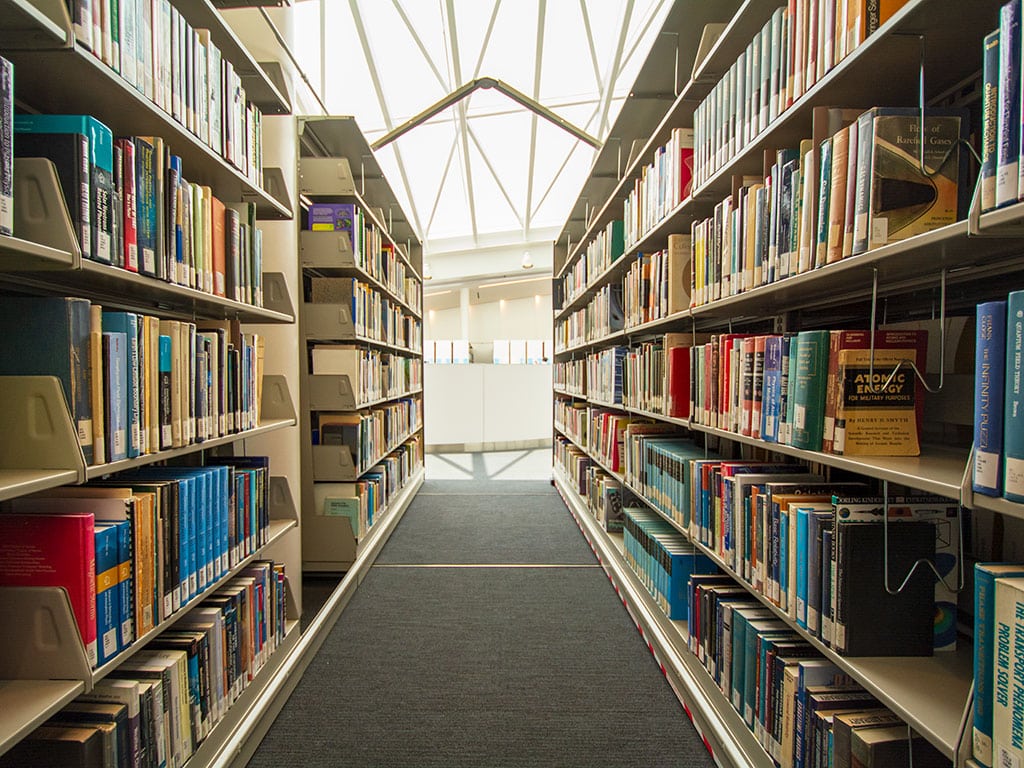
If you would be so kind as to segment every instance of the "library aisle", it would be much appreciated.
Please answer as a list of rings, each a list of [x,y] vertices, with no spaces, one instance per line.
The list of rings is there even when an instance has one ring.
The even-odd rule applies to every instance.
[[[564,505],[548,481],[550,451],[429,456],[427,480],[255,754],[248,767],[337,765],[341,754],[352,765],[481,766],[603,765],[712,766],[712,761]]]

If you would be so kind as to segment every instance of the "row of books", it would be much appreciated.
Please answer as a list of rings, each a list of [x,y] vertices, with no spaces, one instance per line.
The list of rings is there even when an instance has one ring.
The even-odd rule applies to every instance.
[[[1024,198],[1024,183],[1021,135],[1021,34],[1022,12],[1021,2],[1011,1],[1001,5],[998,28],[984,37],[982,52],[982,78],[983,82],[981,136],[981,211],[985,212],[1014,203]]]
[[[812,137],[793,147],[765,153],[763,175],[733,178],[732,193],[716,205],[713,216],[692,223],[692,306],[698,306],[833,263],[842,259],[954,223],[965,215],[970,180],[960,142],[968,137],[969,121],[967,111],[929,109],[923,118],[918,108],[875,108],[868,110],[818,107],[813,110]]]
[[[623,280],[623,309],[625,317],[624,324],[627,329],[670,316],[686,310],[690,305],[691,276],[689,271],[692,261],[690,235],[671,234],[668,238],[667,248],[650,254],[638,253]]]
[[[262,235],[256,224],[255,204],[242,202],[224,203],[213,195],[210,187],[187,181],[180,156],[175,156],[159,136],[114,138],[110,129],[91,116],[19,114],[14,117],[13,154],[19,157],[43,157],[53,160],[84,257],[135,272],[255,306],[263,306],[262,257]]]
[[[360,413],[342,413],[320,412],[315,414],[312,436],[313,445],[330,445],[347,447],[354,457],[360,471],[366,471],[423,425],[423,401],[418,397],[405,399]]]
[[[7,297],[0,304],[0,373],[8,375],[52,375],[61,380],[86,463],[102,464],[179,447],[254,428],[260,424],[263,340],[258,334],[243,334],[237,321],[204,321],[199,324],[127,312],[106,311],[85,299],[61,297]]]
[[[1,766],[59,765],[98,768],[113,766],[132,768],[181,768],[221,720],[285,638],[285,566],[271,561],[255,561],[162,635],[26,737],[0,759]]]
[[[555,306],[563,306],[581,295],[593,281],[615,262],[624,255],[624,240],[623,221],[613,219],[594,239],[573,263],[569,271],[559,280],[555,281]]]
[[[676,418],[689,418],[689,348],[698,340],[703,340],[706,336],[683,333],[668,333],[630,347],[625,358],[623,380],[623,403],[626,407]]]
[[[583,397],[587,396],[586,384],[588,363],[584,358],[564,361],[556,361],[553,366],[553,385],[555,390],[568,394]]]
[[[625,513],[622,501],[622,491],[620,482],[598,466],[591,464],[586,467],[585,484],[580,495],[586,498],[589,510],[603,530],[610,532],[622,532],[625,520]]]
[[[700,186],[771,124],[808,90],[898,10],[907,0],[894,0],[878,3],[867,0],[812,0],[801,2],[792,1],[776,10],[694,112],[694,186]]]
[[[423,359],[347,345],[333,345],[315,344],[310,351],[310,372],[314,375],[346,377],[358,405],[375,402],[385,398],[395,397],[422,389],[423,381]]]
[[[624,319],[621,284],[609,284],[599,288],[593,299],[584,307],[555,324],[554,337],[556,352],[564,352],[587,342],[601,339],[624,328]]]
[[[702,554],[679,532],[655,512],[637,507],[625,507],[623,511],[624,559],[651,594],[656,604],[670,620],[687,619],[689,607],[688,594],[690,576],[695,573],[717,573],[717,568],[712,561]]]
[[[340,304],[348,313],[356,336],[403,347],[411,351],[422,351],[422,323],[400,305],[393,302],[379,291],[356,278],[342,277],[313,277],[308,279],[306,301],[312,304]]]
[[[1024,384],[1022,380],[1024,341],[1024,290],[1009,293],[1007,299],[980,304],[976,311],[975,375],[973,485],[974,491],[989,496],[1001,496],[1015,502],[1024,502]]]
[[[627,482],[696,541],[710,549],[743,580],[791,617],[793,621],[844,655],[928,655],[934,650],[953,650],[956,645],[956,598],[943,582],[916,574],[898,596],[884,590],[883,542],[884,501],[863,484],[826,482],[802,465],[722,460],[683,438],[630,423],[623,432]],[[889,568],[892,573],[906,574],[921,557],[931,561],[946,577],[955,572],[959,557],[960,509],[954,500],[924,495],[888,499],[889,521],[898,524],[889,531]],[[870,620],[860,623],[863,611],[872,611]],[[926,523],[921,532],[910,523]],[[911,605],[913,593],[923,605]],[[886,634],[876,637],[868,625]]]
[[[269,523],[268,494],[268,460],[264,457],[211,457],[207,467],[150,467],[91,485],[62,487],[5,502],[0,513],[1,551],[0,585],[61,587],[67,591],[89,661],[94,667],[104,665],[171,615],[185,608],[223,576],[266,543]]]
[[[645,165],[623,204],[623,215],[627,244],[635,244],[691,194],[694,174],[694,133],[692,128],[678,128],[673,128],[668,142],[655,150],[652,162]]]
[[[194,28],[169,0],[70,0],[76,40],[139,92],[243,173],[257,186],[262,186],[262,115],[260,109],[248,101],[236,65],[224,57],[207,29]]]
[[[587,434],[587,428],[589,421],[588,406],[584,403],[574,401],[556,397],[554,401],[554,423],[557,429],[564,433],[579,445],[584,446],[588,445]]]
[[[355,265],[386,286],[390,291],[417,311],[421,312],[421,297],[420,284],[410,273],[392,243],[386,241],[384,234],[363,211],[362,207],[355,203],[311,203],[307,213],[308,229],[317,232],[341,232],[347,234]]]
[[[586,355],[586,380],[589,384],[586,395],[591,399],[610,404],[621,404],[623,400],[624,364],[628,348],[621,346],[613,346]]]
[[[948,768],[950,762],[924,738],[913,731],[831,661],[822,657],[810,644],[725,575],[691,575],[689,587],[688,646],[771,757],[783,768],[848,768],[858,766],[879,768],[906,765]]]
[[[315,508],[324,516],[348,518],[351,524],[353,537],[358,541],[363,539],[372,527],[387,510],[390,502],[403,489],[410,478],[423,464],[423,444],[419,435],[407,441],[397,450],[382,460],[356,482],[348,483],[314,483]]]

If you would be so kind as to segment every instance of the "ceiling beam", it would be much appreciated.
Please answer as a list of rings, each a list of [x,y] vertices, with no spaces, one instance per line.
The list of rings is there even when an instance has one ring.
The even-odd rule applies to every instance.
[[[445,183],[448,177],[453,159],[457,148],[458,138],[453,131],[453,139],[441,177],[427,224],[427,231],[431,229],[437,211]]]
[[[359,7],[358,0],[348,0],[354,24],[364,55],[380,109],[386,125],[390,131],[393,126],[393,121],[384,95],[372,49],[370,45]],[[395,156],[401,178],[410,206],[415,228],[419,236],[422,240],[426,235],[418,216],[416,208],[412,203],[413,199],[407,173],[399,149],[395,147]]]
[[[463,95],[457,107],[458,118],[457,122],[458,140],[460,144],[472,233],[474,240],[478,237],[478,232],[471,166],[466,125],[466,109]],[[454,82],[462,82],[461,63],[458,41],[457,25],[454,6],[454,0],[446,0],[446,6],[447,28],[450,48],[449,52]]]
[[[575,152],[579,147],[581,143],[578,139],[567,154],[559,168],[531,212],[531,218],[538,212],[552,190],[559,177]],[[598,102],[587,121],[584,127],[588,129],[600,110],[600,103]]]
[[[542,74],[542,62],[543,58],[546,8],[546,0],[538,0],[537,26],[536,43],[534,62],[535,68],[532,99],[539,103]],[[537,137],[538,122],[536,112],[531,118],[531,131],[529,155],[527,169],[527,195],[523,225],[525,241],[530,225],[531,219]]]
[[[595,84],[599,94],[601,93],[602,81],[600,73],[600,67],[588,11],[587,9],[586,0],[579,0],[580,8],[582,16],[592,64],[594,70]]]
[[[627,0],[624,10],[614,56],[609,63],[609,67],[605,81],[601,90],[603,102],[601,116],[598,126],[599,132],[605,133],[609,130],[608,119],[615,82],[617,78],[622,58],[625,41],[634,4],[634,0]]]
[[[491,174],[495,182],[510,208],[521,228],[525,228],[524,220],[518,211],[509,194],[504,184],[493,167],[484,148],[473,130],[469,127],[469,135],[480,154],[481,158]]]
[[[495,24],[499,9],[501,5],[501,0],[495,0],[494,4],[485,35],[481,47],[475,67],[473,77],[477,78],[481,70],[482,64]]]

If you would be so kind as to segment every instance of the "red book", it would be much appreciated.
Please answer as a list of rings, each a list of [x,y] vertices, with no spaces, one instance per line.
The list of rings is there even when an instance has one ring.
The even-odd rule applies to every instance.
[[[686,419],[690,418],[689,400],[690,394],[690,347],[671,347],[666,350],[667,381],[666,415],[677,418]]]
[[[225,206],[217,197],[211,197],[212,241],[213,294],[222,297],[226,296],[226,243]]]
[[[136,175],[135,145],[132,139],[125,138],[116,140],[122,151],[122,201],[123,221],[122,230],[124,261],[124,269],[137,273],[139,269],[138,250],[137,192]]]
[[[77,514],[57,515],[12,513],[0,515],[0,586],[17,587],[62,587],[67,593],[91,667],[97,666],[97,640],[94,518],[92,514]]]
[[[680,182],[681,200],[688,199],[692,193],[693,177],[694,155],[694,150],[692,146],[680,148]]]

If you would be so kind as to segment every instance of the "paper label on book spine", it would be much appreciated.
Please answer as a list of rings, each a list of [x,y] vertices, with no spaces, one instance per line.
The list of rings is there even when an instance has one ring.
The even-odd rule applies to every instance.
[[[976,450],[974,460],[974,480],[976,484],[991,488],[997,487],[999,466],[1000,462],[1000,454],[986,451]]]
[[[885,244],[888,240],[888,217],[876,217],[871,220],[871,235],[870,240],[872,245],[879,244]]]
[[[1006,455],[1005,461],[1004,494],[1012,494],[1016,496],[1024,496],[1024,459],[1016,458],[1012,458]],[[998,457],[993,454],[992,465],[997,467]]]

